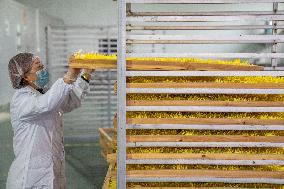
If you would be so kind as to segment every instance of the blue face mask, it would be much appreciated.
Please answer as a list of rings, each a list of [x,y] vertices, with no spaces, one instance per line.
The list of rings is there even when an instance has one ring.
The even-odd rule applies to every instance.
[[[40,70],[36,72],[37,78],[37,79],[34,83],[37,87],[41,88],[45,88],[43,87],[46,86],[49,81],[49,74],[46,70],[42,69],[43,70]]]

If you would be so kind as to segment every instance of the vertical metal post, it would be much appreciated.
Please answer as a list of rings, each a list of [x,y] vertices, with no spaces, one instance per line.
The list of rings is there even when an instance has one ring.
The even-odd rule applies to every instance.
[[[272,31],[272,35],[277,35],[277,31],[276,27],[277,25],[277,21],[274,21],[273,19],[272,23],[273,27]],[[277,60],[276,58],[272,58],[271,61],[271,65],[273,70],[275,70],[277,67]],[[278,52],[277,51],[277,43],[273,43],[272,46],[271,52],[274,53]],[[273,3],[273,10],[274,14],[276,14],[278,10],[278,3]]]
[[[162,44],[162,52],[165,53],[166,51],[166,45],[164,44]],[[163,35],[166,35],[166,31],[164,29],[162,32]]]
[[[106,27],[107,31],[106,30],[107,34],[107,54],[109,55],[111,51],[110,49],[111,47],[111,42],[109,32],[109,27]]]
[[[153,42],[151,52],[154,53],[155,51],[155,44]],[[155,35],[155,30],[152,30],[152,35]]]
[[[107,113],[108,127],[112,127],[113,126],[112,123],[111,118],[112,120],[111,115],[111,91],[113,91],[111,87],[111,81],[110,83],[111,77],[111,71],[109,68],[107,71],[107,85],[108,97],[107,101],[108,101],[107,107],[108,105],[107,109]]]
[[[126,6],[126,16],[131,16],[132,12],[131,11],[131,3],[127,3]],[[133,51],[133,49],[131,48],[133,48],[132,44],[128,44],[126,47],[126,52],[129,53]],[[132,30],[127,30],[125,31],[129,32]],[[128,25],[131,26],[131,25],[132,24]]]
[[[52,40],[50,32],[51,32],[51,28],[49,24],[46,28],[45,26],[45,33],[46,37],[45,35],[46,42],[45,40],[46,44],[45,42],[46,46],[46,68],[49,73],[51,73],[50,66],[50,53],[51,55],[50,48],[51,50],[50,46],[51,42],[50,41]],[[52,82],[49,82],[48,86],[49,88],[51,84],[50,83]],[[52,80],[52,79],[53,78],[49,79]]]
[[[126,124],[126,0],[119,0],[118,6],[119,10],[118,23],[118,55],[117,72],[118,88],[117,93],[118,101],[117,110],[118,114],[117,119],[118,124],[117,135],[117,142],[118,140],[117,147],[117,189],[126,189],[126,128],[125,130]]]
[[[40,9],[36,9],[35,14],[36,15],[35,20],[36,20],[35,23],[36,39],[36,50],[39,55],[41,49],[40,48],[40,20],[39,15],[40,17],[39,10]]]
[[[68,30],[68,28],[64,27],[64,41],[63,39],[64,43],[64,55],[67,61],[68,61],[68,47],[69,49],[68,45],[68,41],[72,41],[72,38],[68,35],[70,34],[67,34],[66,30]],[[67,72],[68,68],[68,62],[66,62],[65,67],[64,73],[65,72]]]
[[[50,37],[49,34],[49,30],[50,30],[49,26],[46,26],[45,29],[45,46],[46,60],[45,59],[46,63],[46,69],[49,70],[49,65],[48,67],[49,59],[49,41],[48,41]]]

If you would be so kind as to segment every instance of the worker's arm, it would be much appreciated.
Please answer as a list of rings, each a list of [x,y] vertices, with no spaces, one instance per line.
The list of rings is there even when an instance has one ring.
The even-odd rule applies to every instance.
[[[35,95],[27,93],[25,94],[18,94],[20,95],[15,98],[15,101],[14,108],[17,109],[18,114],[17,114],[21,120],[30,120],[39,118],[48,114],[53,111],[58,111],[64,101],[69,94],[73,87],[73,85],[65,83],[63,79],[61,78],[56,81],[46,93],[42,95]]]
[[[30,120],[39,118],[43,116],[48,115],[52,112],[58,112],[65,100],[69,95],[71,91],[73,91],[74,86],[72,84],[77,76],[80,72],[80,69],[69,68],[67,73],[65,74],[63,78],[58,79],[45,94],[41,95],[36,95],[25,93],[27,94],[19,94],[19,96],[15,98],[16,104],[14,109],[18,112],[17,114],[21,120]]]
[[[81,106],[81,102],[89,91],[89,83],[83,79],[81,78],[81,74],[77,79],[75,83],[74,82],[73,87],[68,96],[65,100],[61,107],[61,110],[65,113],[72,111],[72,110]],[[87,78],[90,79],[90,78],[91,77]]]

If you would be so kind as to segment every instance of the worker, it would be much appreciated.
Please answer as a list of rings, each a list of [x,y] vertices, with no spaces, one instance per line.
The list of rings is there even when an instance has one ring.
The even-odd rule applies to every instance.
[[[14,133],[13,140],[13,146],[15,157],[9,170],[6,186],[7,189],[66,189],[65,164],[63,138],[63,132],[62,117],[63,113],[69,112],[80,106],[82,98],[84,97],[89,89],[89,82],[91,75],[91,70],[85,70],[80,74],[81,70],[69,67],[68,71],[63,78],[59,78],[47,91],[46,86],[49,80],[49,76],[39,58],[30,53],[19,53],[9,61],[8,67],[10,78],[12,85],[16,90],[12,98],[10,105],[11,122]]]

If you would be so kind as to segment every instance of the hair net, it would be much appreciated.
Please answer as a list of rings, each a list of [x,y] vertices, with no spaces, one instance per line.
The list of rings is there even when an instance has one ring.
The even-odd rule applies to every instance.
[[[23,79],[25,74],[30,71],[32,67],[32,63],[34,58],[34,55],[30,53],[19,53],[10,60],[8,65],[8,69],[10,78],[13,88],[18,89],[19,89],[26,86],[27,85],[24,81]]]

